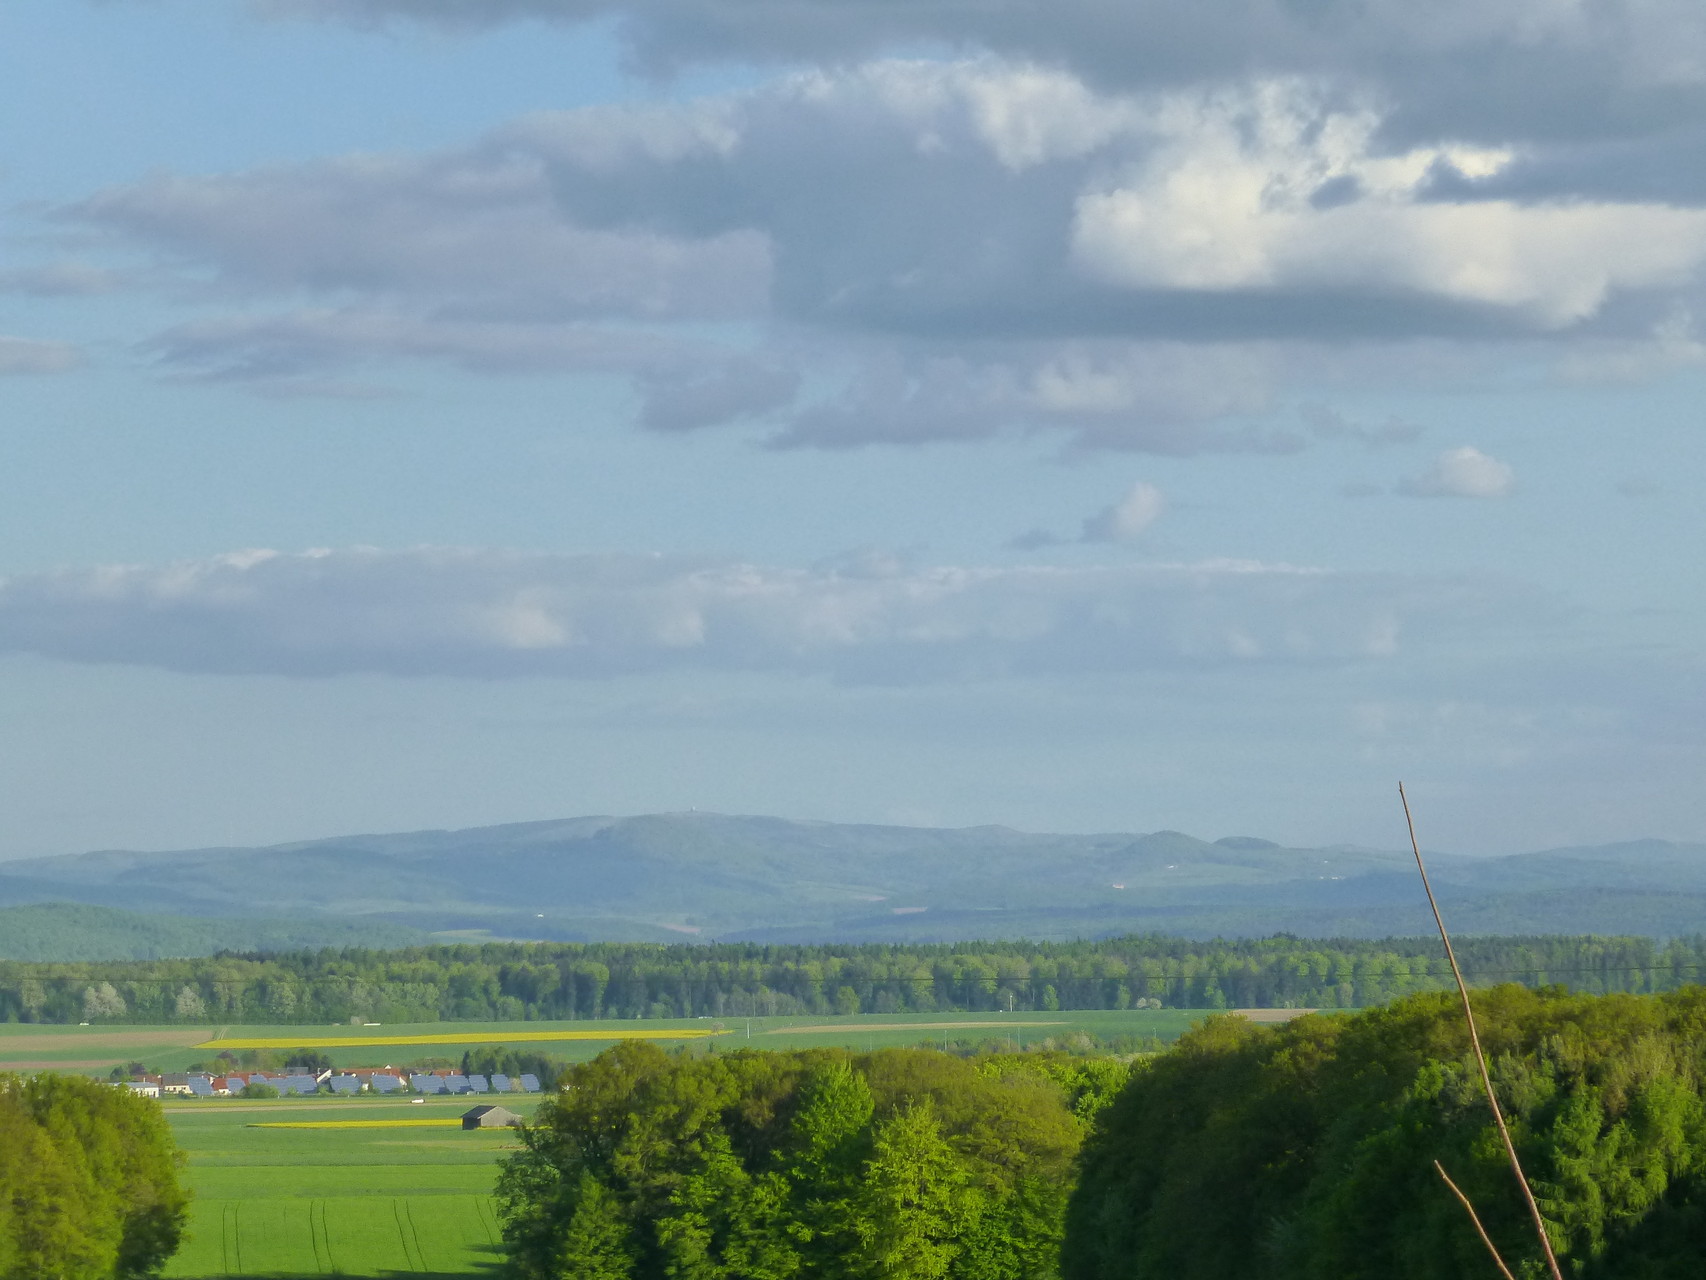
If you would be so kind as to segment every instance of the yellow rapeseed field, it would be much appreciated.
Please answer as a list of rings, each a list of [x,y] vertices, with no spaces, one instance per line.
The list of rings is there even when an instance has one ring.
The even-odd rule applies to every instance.
[[[647,1029],[621,1030],[519,1030],[512,1032],[474,1032],[403,1035],[373,1035],[351,1036],[320,1035],[305,1027],[302,1034],[289,1037],[217,1038],[193,1045],[195,1049],[236,1050],[401,1046],[535,1043],[565,1041],[616,1041],[632,1039],[695,1039],[726,1033],[712,1030],[684,1029],[669,1030]]]

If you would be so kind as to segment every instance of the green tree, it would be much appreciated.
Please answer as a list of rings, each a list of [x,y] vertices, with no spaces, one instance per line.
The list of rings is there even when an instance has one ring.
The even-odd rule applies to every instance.
[[[927,1099],[906,1105],[875,1129],[872,1152],[855,1203],[857,1228],[860,1238],[859,1269],[872,1280],[943,1280],[959,1253],[969,1207],[963,1170],[941,1132],[932,1102]]]
[[[867,1080],[846,1061],[835,1061],[809,1073],[800,1088],[800,1104],[790,1129],[786,1172],[793,1191],[793,1230],[811,1274],[827,1277],[844,1274],[859,1240],[850,1203],[869,1153],[874,1103]]]
[[[34,1077],[0,1076],[0,1279],[110,1280],[155,1275],[178,1246],[188,1197],[176,1182],[178,1155],[158,1106],[131,1093],[79,1077],[45,1075]]]
[[[616,1197],[591,1173],[583,1170],[574,1187],[573,1202],[562,1237],[560,1277],[564,1280],[630,1280],[634,1273],[634,1257],[630,1229]]]

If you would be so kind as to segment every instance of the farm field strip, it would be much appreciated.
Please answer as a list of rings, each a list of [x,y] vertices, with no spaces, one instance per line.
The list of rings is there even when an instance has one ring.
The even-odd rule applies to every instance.
[[[626,1028],[606,1030],[520,1030],[525,1024],[518,1024],[515,1031],[496,1033],[444,1033],[401,1035],[333,1036],[311,1033],[293,1037],[247,1037],[217,1038],[192,1045],[194,1049],[229,1050],[288,1049],[301,1047],[330,1048],[450,1045],[528,1044],[571,1041],[611,1041],[627,1039],[687,1039],[702,1038],[722,1033],[712,1029],[642,1029]]]
[[[1072,1023],[1055,1019],[1049,1022],[1029,1021],[1022,1019],[1000,1019],[994,1022],[817,1022],[808,1026],[770,1027],[763,1032],[768,1036],[802,1036],[821,1034],[862,1034],[868,1031],[957,1031],[963,1027],[1070,1027]]]
[[[460,1117],[369,1120],[306,1120],[250,1122],[248,1127],[255,1128],[311,1129],[369,1129],[450,1126],[461,1127]]]

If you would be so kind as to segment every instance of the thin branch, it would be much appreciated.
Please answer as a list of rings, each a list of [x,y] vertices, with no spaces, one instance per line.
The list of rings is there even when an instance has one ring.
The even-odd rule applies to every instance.
[[[1520,1188],[1553,1280],[1564,1280],[1545,1228],[1545,1224],[1523,1169],[1495,1094],[1475,1023],[1468,991],[1425,870],[1404,788],[1400,782],[1399,790],[1417,866],[1458,988],[1471,1043],[1486,1095],[1513,1171]]]
[[[1516,1280],[1503,1260],[1493,1242],[1486,1231],[1472,1203],[1448,1175],[1439,1161],[1435,1159],[1434,1166],[1440,1177],[1461,1203],[1468,1214],[1476,1230],[1505,1280]]]

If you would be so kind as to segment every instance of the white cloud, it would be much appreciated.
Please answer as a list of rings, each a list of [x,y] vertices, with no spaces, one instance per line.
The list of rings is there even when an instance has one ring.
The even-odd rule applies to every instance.
[[[1125,542],[1139,537],[1163,514],[1166,505],[1163,493],[1153,484],[1139,481],[1120,501],[1084,521],[1082,539],[1086,542]]]
[[[1440,169],[1469,182],[1495,176],[1513,160],[1510,151],[1441,143],[1392,154],[1375,149],[1380,117],[1371,110],[1328,110],[1313,85],[1273,81],[1248,90],[1177,98],[1163,105],[1155,124],[1163,142],[1132,176],[1079,197],[1073,235],[1075,259],[1090,276],[1128,287],[1220,291],[1314,288],[1375,292],[1394,290],[1522,311],[1544,327],[1563,327],[1593,315],[1616,290],[1681,284],[1706,260],[1706,211],[1648,204],[1591,202],[1525,205],[1502,199],[1421,199]]]
[[[139,664],[192,672],[597,677],[675,667],[785,671],[885,682],[1234,664],[1345,663],[1387,658],[1412,636],[1504,625],[1523,612],[1508,593],[1471,582],[1357,574],[1239,561],[1100,567],[927,567],[870,562],[812,570],[678,556],[546,555],[454,549],[346,550],[292,554],[252,551],[158,567],[124,566],[24,575],[0,581],[0,649],[77,661]]]
[[[1404,481],[1400,490],[1413,496],[1431,497],[1504,498],[1514,492],[1515,476],[1511,467],[1471,446],[1463,446],[1442,452],[1428,471]]]

